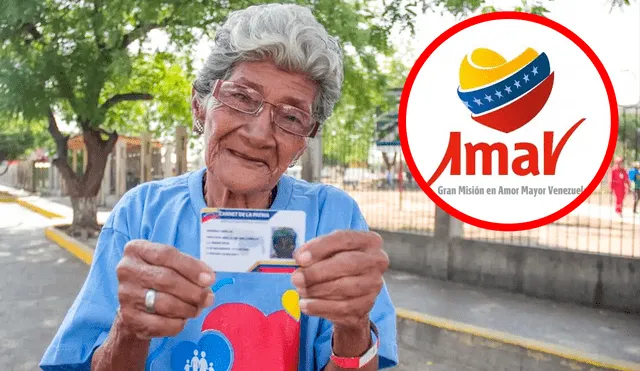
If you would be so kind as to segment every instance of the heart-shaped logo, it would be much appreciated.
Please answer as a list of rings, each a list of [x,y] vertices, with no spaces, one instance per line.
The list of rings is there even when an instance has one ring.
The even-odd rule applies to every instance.
[[[233,360],[230,371],[296,371],[298,367],[300,332],[300,323],[284,310],[280,310],[265,316],[261,311],[250,305],[241,303],[222,304],[211,311],[204,320],[202,327],[203,332],[214,330],[223,334],[230,344]],[[289,307],[289,310],[295,313],[295,307]],[[293,301],[293,297],[289,296],[289,301]],[[219,371],[214,365],[215,371]],[[204,371],[200,369],[196,371]]]
[[[224,334],[217,331],[206,331],[201,337],[197,344],[190,341],[184,341],[177,344],[173,349],[171,355],[171,370],[180,371],[230,371],[231,367],[234,362],[234,353],[231,344]]]
[[[463,58],[459,70],[460,84],[458,91],[459,97],[472,114],[471,118],[475,121],[490,128],[506,133],[516,130],[530,122],[542,109],[550,96],[554,81],[554,74],[551,70],[549,60],[545,53],[538,54],[535,50],[529,48],[515,58],[508,61],[495,51],[484,48],[479,48]]]

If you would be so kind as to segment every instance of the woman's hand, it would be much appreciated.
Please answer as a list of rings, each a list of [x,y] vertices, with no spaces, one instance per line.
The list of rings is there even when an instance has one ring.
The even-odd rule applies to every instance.
[[[301,297],[300,304],[301,311],[308,315],[321,317],[330,320],[336,328],[349,329],[364,329],[369,332],[369,314],[383,285],[383,274],[389,266],[389,258],[382,248],[383,239],[376,233],[357,231],[339,231],[311,240],[296,251],[295,258],[300,267],[292,276],[292,281]]]
[[[173,247],[141,240],[130,241],[125,247],[124,255],[117,267],[117,276],[119,281],[118,294],[120,305],[119,325],[127,332],[135,334],[139,339],[149,339],[153,337],[175,336],[183,330],[187,319],[197,317],[203,309],[212,305],[214,297],[210,287],[215,280],[214,272],[203,262],[185,254]],[[147,313],[145,305],[145,294],[148,289],[156,290],[155,313]]]

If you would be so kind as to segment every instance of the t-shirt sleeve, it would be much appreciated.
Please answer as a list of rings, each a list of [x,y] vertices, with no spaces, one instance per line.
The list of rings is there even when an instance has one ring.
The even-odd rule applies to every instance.
[[[395,367],[398,363],[398,355],[396,335],[396,315],[395,308],[388,292],[386,284],[384,284],[370,313],[370,318],[375,324],[379,331],[380,343],[378,354],[379,369]],[[322,319],[320,322],[320,330],[314,344],[316,371],[323,371],[329,362],[331,353],[331,342],[333,327],[330,321]],[[350,229],[355,230],[369,230],[368,226],[357,204],[350,197],[347,203],[339,203],[339,207],[343,209],[349,206],[352,208],[351,212]]]
[[[91,266],[87,277],[80,291],[64,319],[41,361],[40,366],[44,371],[60,371],[64,370],[89,371],[91,366],[91,358],[94,352],[106,339],[115,316],[118,304],[116,267],[122,256],[125,244],[129,241],[127,234],[114,228],[114,221],[117,217],[114,210],[105,224],[99,236]]]

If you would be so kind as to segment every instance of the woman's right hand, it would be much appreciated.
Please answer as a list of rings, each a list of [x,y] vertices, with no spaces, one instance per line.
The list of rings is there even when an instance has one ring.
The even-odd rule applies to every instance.
[[[125,248],[123,257],[117,266],[118,294],[120,305],[119,325],[121,329],[142,339],[176,336],[182,331],[188,319],[197,317],[203,309],[212,305],[214,298],[211,286],[215,280],[215,272],[203,262],[181,252],[174,247],[141,240],[129,241]],[[156,290],[155,313],[147,313],[145,305],[145,296],[148,289]]]

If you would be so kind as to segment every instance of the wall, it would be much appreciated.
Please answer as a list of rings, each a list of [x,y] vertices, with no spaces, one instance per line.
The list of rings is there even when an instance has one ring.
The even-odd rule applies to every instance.
[[[435,238],[433,236],[376,230],[385,239],[385,248],[391,260],[391,269],[409,272],[429,277],[486,287],[498,288],[541,298],[579,303],[585,305],[622,311],[630,313],[640,313],[640,259],[627,258],[553,249],[538,248],[456,238]]]

